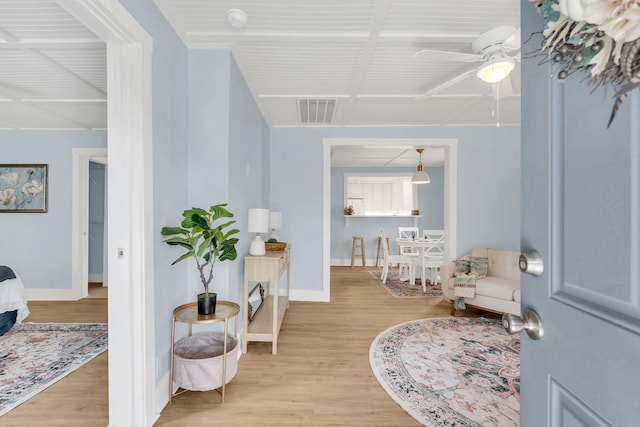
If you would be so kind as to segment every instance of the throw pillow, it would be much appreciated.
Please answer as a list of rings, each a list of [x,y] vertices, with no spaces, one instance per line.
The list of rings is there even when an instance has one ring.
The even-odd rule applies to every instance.
[[[460,275],[468,274],[470,271],[470,261],[468,260],[456,260],[455,263],[455,267],[454,276],[457,277]]]
[[[470,266],[470,271],[475,274],[478,279],[485,278],[488,274],[488,257],[471,257]]]

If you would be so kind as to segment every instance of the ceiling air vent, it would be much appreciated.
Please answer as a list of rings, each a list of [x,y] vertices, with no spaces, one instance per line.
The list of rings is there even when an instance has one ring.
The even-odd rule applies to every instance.
[[[298,98],[299,121],[302,123],[333,123],[334,114],[337,102],[337,99],[304,98]]]

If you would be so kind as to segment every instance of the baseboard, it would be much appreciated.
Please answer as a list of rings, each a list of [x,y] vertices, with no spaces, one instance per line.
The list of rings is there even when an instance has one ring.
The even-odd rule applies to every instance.
[[[351,260],[349,259],[331,259],[330,262],[330,266],[350,266],[351,264]],[[368,267],[374,267],[375,265],[375,259],[365,259],[367,268]],[[356,259],[354,265],[354,267],[360,267],[362,266],[361,259]]]
[[[156,383],[155,395],[157,418],[159,418],[161,413],[164,408],[169,402],[168,390],[169,386],[169,371]]]
[[[28,301],[76,301],[82,298],[71,288],[43,288],[39,289],[35,288],[25,288],[25,294]]]
[[[94,283],[103,283],[103,274],[89,274],[88,277],[88,281]]]
[[[329,302],[330,300],[328,292],[323,291],[303,290],[298,290],[290,289],[290,300],[293,301],[321,302]]]

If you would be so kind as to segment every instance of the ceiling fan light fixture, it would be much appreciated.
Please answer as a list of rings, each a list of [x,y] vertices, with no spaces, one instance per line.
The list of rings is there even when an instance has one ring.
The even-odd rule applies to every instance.
[[[515,62],[512,58],[506,57],[500,57],[496,58],[491,58],[480,67],[477,72],[477,77],[487,83],[496,83],[506,78],[515,67]]]
[[[430,178],[428,174],[423,170],[423,165],[421,159],[421,155],[424,150],[423,148],[419,148],[415,150],[420,154],[420,159],[419,163],[417,167],[417,171],[412,177],[412,184],[426,184],[430,183]]]

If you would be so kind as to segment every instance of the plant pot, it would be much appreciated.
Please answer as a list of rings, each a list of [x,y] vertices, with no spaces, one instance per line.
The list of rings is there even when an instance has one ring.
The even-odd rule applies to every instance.
[[[209,294],[202,293],[198,295],[198,314],[207,315],[215,313],[217,294],[212,292],[207,293]]]

